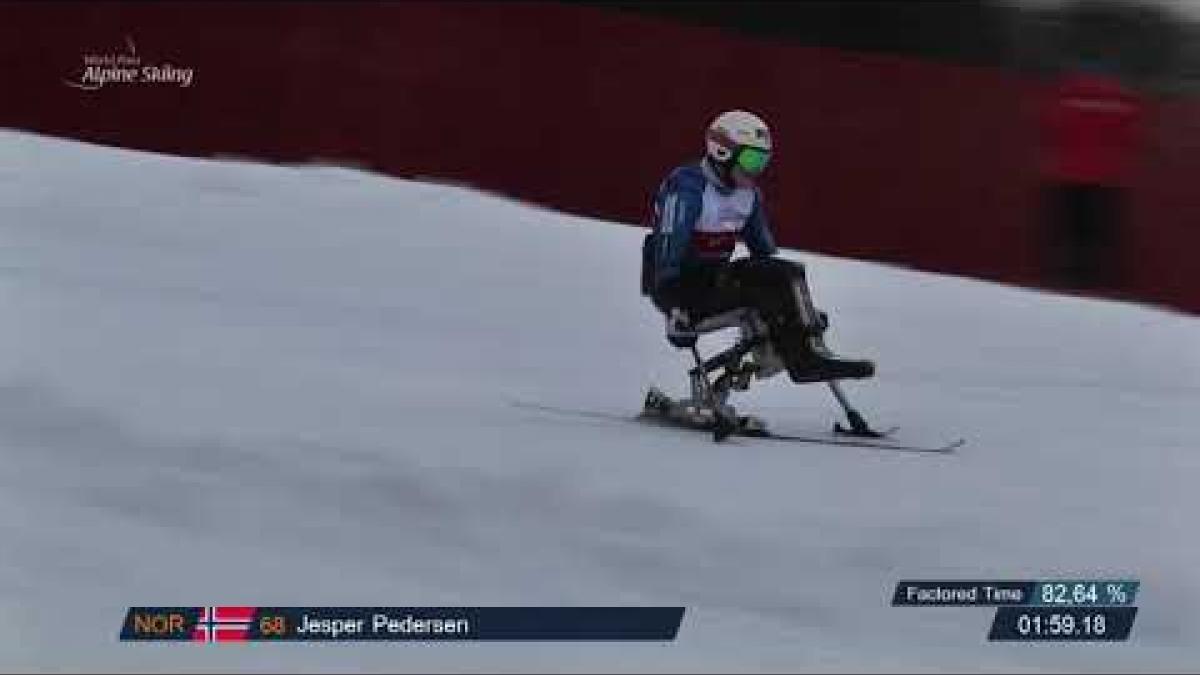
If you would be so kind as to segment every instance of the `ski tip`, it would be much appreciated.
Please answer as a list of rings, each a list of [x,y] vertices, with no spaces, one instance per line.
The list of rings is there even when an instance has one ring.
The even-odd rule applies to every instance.
[[[962,447],[966,444],[966,439],[961,438],[947,443],[941,446],[920,448],[912,448],[913,451],[935,454],[952,454],[958,449]]]
[[[940,446],[929,446],[923,447],[915,446],[904,448],[914,452],[921,452],[933,454],[951,454],[966,444],[966,439],[960,438]]]

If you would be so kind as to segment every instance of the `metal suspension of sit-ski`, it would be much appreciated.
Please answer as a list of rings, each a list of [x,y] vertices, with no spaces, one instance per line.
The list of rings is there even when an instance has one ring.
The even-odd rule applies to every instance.
[[[692,344],[691,351],[696,365],[688,371],[692,398],[684,405],[702,405],[711,411],[713,438],[719,442],[750,424],[766,431],[761,424],[746,416],[739,417],[734,409],[727,402],[732,390],[746,390],[759,367],[757,363],[745,364],[745,357],[766,342],[766,335],[754,322],[743,319],[740,323],[741,337],[733,346],[706,360],[702,358],[697,347]],[[833,432],[845,435],[880,439],[886,434],[873,429],[858,410],[851,405],[838,380],[826,380],[827,385],[843,411],[849,424],[847,428],[839,422],[834,423]],[[709,373],[719,369],[724,370],[715,381],[710,381]]]
[[[692,344],[691,351],[697,365],[689,371],[693,401],[701,401],[708,405],[714,415],[713,426],[714,441],[721,441],[738,429],[737,415],[728,410],[727,401],[730,387],[734,384],[731,380],[728,387],[716,388],[708,379],[710,363],[703,360],[696,346]],[[728,350],[709,361],[717,361],[722,355],[727,354]],[[728,370],[721,375],[722,379],[730,375]],[[722,366],[718,364],[710,366],[715,369]]]

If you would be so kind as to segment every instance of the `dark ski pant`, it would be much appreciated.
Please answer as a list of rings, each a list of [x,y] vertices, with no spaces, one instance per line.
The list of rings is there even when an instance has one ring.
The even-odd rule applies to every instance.
[[[683,278],[682,305],[694,323],[734,309],[753,308],[766,323],[777,351],[788,362],[791,355],[804,348],[804,338],[819,331],[820,319],[809,294],[803,265],[779,258],[753,257],[738,260],[691,274]],[[661,297],[653,296],[655,305],[666,314],[670,309]]]

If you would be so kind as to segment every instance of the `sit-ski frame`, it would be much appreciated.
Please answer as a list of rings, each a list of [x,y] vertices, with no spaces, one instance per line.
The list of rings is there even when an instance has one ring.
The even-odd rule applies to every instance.
[[[731,347],[706,360],[702,358],[697,347],[693,344],[690,349],[696,364],[688,373],[692,396],[689,402],[694,405],[704,404],[714,415],[714,440],[723,440],[739,428],[739,421],[735,410],[726,402],[732,390],[745,391],[758,368],[758,364],[746,364],[743,358],[766,341],[766,337],[753,318],[743,316],[740,322],[741,338]],[[844,427],[835,421],[834,432],[855,436],[878,438],[884,435],[870,427],[861,414],[850,403],[838,380],[813,380],[825,382],[844,412],[850,427]],[[709,381],[709,373],[722,368],[723,372],[715,381]]]

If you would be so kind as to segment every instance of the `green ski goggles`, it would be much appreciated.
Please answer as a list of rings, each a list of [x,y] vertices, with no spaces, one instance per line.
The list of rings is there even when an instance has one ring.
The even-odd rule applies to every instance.
[[[738,168],[750,175],[758,175],[764,171],[770,159],[771,152],[751,147],[743,147],[739,151],[735,161]]]

